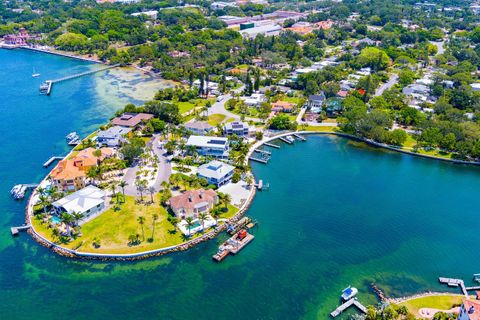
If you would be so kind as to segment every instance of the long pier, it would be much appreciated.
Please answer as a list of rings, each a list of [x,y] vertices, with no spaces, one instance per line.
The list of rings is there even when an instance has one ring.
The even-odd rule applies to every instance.
[[[347,309],[352,306],[352,305],[356,307],[362,312],[366,314],[367,312],[367,308],[363,305],[355,298],[354,298],[347,301],[338,307],[332,312],[330,314],[333,318],[337,317],[339,315]]]
[[[52,89],[53,89],[53,84],[73,79],[92,74],[100,72],[120,66],[120,64],[114,64],[116,65],[105,66],[107,67],[91,70],[84,72],[67,76],[61,78],[50,80],[46,80],[44,83],[48,85],[48,89],[46,90],[44,94],[48,95],[50,94]]]
[[[106,66],[106,67],[93,70],[91,70],[84,72],[68,76],[52,80],[52,84],[58,83],[64,81],[70,80],[76,78],[100,72],[120,66],[120,64],[116,64],[114,65]]]
[[[45,168],[51,165],[54,161],[59,160],[61,160],[65,157],[59,156],[52,156],[51,158],[46,161],[43,165],[44,168],[45,166]]]

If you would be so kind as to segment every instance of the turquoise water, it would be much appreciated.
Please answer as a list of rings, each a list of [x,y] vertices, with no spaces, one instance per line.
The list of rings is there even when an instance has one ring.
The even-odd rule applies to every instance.
[[[54,224],[60,224],[62,222],[60,218],[58,217],[53,216],[53,217],[50,218],[50,221]]]
[[[477,246],[480,223],[478,206],[480,175],[478,168],[446,164],[373,149],[334,137],[309,136],[307,141],[275,150],[268,165],[252,164],[255,175],[270,184],[270,190],[258,193],[249,213],[259,221],[254,241],[239,254],[228,258],[220,264],[212,263],[211,257],[226,236],[200,245],[190,251],[138,262],[99,262],[70,260],[58,256],[33,242],[26,233],[13,240],[8,227],[23,223],[25,202],[14,202],[7,194],[13,184],[38,181],[48,172],[40,165],[49,157],[66,151],[64,136],[69,132],[76,131],[84,135],[109,118],[124,96],[103,97],[96,89],[100,77],[86,77],[57,85],[50,97],[38,96],[38,85],[43,80],[30,78],[33,66],[44,78],[66,74],[67,70],[92,68],[89,64],[62,58],[25,52],[0,50],[0,86],[4,97],[0,102],[1,126],[0,185],[0,308],[3,319],[57,319],[67,316],[74,319],[324,319],[337,304],[342,289],[351,284],[359,289],[359,299],[365,303],[376,302],[368,290],[368,284],[374,281],[390,295],[399,296],[425,290],[448,289],[437,284],[437,276],[462,277],[468,281],[480,269],[480,253]]]

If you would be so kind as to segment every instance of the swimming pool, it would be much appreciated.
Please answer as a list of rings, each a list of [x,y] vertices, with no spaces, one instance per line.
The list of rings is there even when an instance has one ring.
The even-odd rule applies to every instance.
[[[199,220],[195,220],[191,226],[187,226],[188,228],[188,229],[192,230],[196,228],[201,226],[201,224]]]
[[[54,224],[60,224],[62,222],[60,218],[55,216],[52,216],[50,219],[50,221]]]

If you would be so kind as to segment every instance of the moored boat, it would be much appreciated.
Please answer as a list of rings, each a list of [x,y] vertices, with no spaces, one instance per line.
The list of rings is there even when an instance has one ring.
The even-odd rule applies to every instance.
[[[346,288],[342,291],[342,293],[341,297],[343,301],[347,301],[355,297],[358,292],[359,291],[355,288],[350,286]]]

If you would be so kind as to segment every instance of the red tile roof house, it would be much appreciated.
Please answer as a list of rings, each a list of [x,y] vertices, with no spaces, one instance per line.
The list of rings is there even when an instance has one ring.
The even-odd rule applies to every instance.
[[[139,113],[125,113],[120,116],[115,118],[110,121],[111,124],[120,126],[125,127],[129,127],[131,128],[136,127],[144,121],[148,121],[149,119],[153,118],[153,114]]]
[[[215,191],[210,189],[207,190],[201,189],[197,190],[190,190],[180,195],[170,198],[169,203],[171,208],[175,215],[181,219],[185,219],[187,217],[198,218],[199,213],[208,213],[218,202],[218,196]]]
[[[466,299],[464,299],[459,313],[458,320],[479,320],[480,318],[480,302],[472,300]]]
[[[278,101],[276,102],[271,104],[272,108],[272,111],[279,112],[292,112],[294,107],[294,104],[288,102],[282,101]]]

